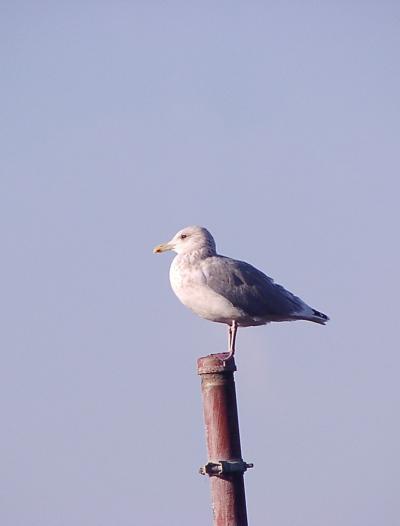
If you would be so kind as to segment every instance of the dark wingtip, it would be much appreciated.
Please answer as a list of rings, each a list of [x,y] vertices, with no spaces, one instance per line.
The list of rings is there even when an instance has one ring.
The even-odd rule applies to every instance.
[[[329,322],[329,317],[323,313],[314,309],[313,308],[313,312],[315,316],[321,320],[321,322],[326,323],[328,320]]]

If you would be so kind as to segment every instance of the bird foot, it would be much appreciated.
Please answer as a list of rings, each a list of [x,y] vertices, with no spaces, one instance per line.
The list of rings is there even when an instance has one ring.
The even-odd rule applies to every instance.
[[[217,355],[221,362],[225,363],[224,364],[233,359],[234,355],[234,353],[228,351],[228,352],[221,353],[217,354]]]

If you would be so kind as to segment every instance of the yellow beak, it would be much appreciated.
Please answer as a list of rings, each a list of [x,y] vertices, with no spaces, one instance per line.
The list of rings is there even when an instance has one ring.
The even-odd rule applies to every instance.
[[[160,244],[156,246],[153,250],[153,253],[160,253],[171,250],[173,249],[173,245],[172,245],[168,243],[163,243],[165,244]]]

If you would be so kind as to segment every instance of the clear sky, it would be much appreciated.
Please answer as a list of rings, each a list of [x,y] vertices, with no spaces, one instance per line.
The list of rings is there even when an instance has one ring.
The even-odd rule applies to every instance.
[[[238,330],[236,375],[244,460],[256,463],[246,478],[250,524],[282,526],[397,526],[400,522],[399,481],[400,462],[398,304],[399,289],[400,3],[392,1],[329,2],[21,2],[2,1],[0,8],[1,114],[0,228],[1,232],[0,523],[5,526],[198,526],[211,523],[209,481],[196,472],[206,457],[196,358],[226,349],[226,328],[197,318],[176,300],[167,281],[171,255],[152,255],[153,246],[170,238],[178,229],[191,224],[205,225],[213,233],[220,253],[251,262],[332,319],[327,327],[301,322]]]

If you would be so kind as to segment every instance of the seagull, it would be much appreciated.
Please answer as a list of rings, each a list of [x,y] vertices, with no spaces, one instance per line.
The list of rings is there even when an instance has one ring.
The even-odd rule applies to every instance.
[[[260,326],[271,322],[305,320],[324,325],[329,319],[327,315],[311,307],[298,297],[294,295],[258,269],[247,263],[217,254],[214,238],[206,228],[198,226],[190,226],[181,230],[167,243],[159,244],[153,250],[154,254],[173,250],[176,254],[172,262],[169,275],[171,286],[179,300],[196,314],[205,319],[215,322],[228,324],[228,355],[224,362],[234,356],[237,331],[238,327]]]

